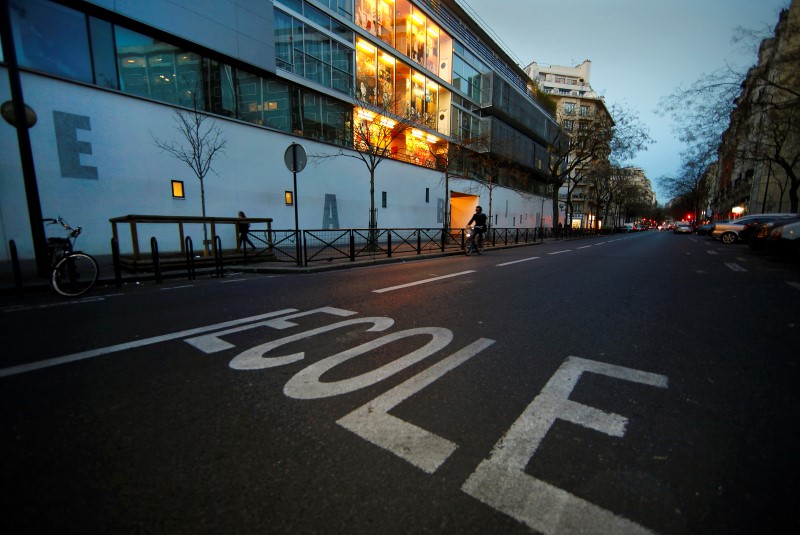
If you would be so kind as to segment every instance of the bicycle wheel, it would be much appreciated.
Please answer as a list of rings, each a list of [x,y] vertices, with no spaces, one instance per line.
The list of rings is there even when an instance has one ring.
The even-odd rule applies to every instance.
[[[52,273],[51,285],[56,292],[64,296],[73,297],[82,295],[91,289],[97,281],[99,274],[98,266],[95,260],[87,254],[83,253],[74,253],[65,257],[58,262]]]
[[[465,253],[467,256],[471,255],[474,245],[474,239],[470,239],[466,244],[465,249]]]

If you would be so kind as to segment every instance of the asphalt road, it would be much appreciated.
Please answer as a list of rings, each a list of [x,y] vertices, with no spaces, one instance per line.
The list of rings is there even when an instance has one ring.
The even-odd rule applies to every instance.
[[[304,275],[246,275],[99,289],[80,301],[45,294],[0,300],[3,494],[0,528],[5,533],[648,533],[748,533],[798,529],[797,451],[800,264],[775,260],[704,238],[656,231],[491,251],[481,256],[455,257]]]

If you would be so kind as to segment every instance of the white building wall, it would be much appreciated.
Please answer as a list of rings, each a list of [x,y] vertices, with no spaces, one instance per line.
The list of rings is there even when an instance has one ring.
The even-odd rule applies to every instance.
[[[173,107],[75,83],[24,73],[21,78],[26,103],[36,111],[39,122],[29,130],[44,217],[63,216],[71,225],[85,227],[77,246],[92,254],[110,254],[111,226],[108,219],[131,214],[186,216],[201,216],[200,184],[187,165],[158,150],[153,138],[182,140],[175,128]],[[294,207],[285,205],[283,192],[293,189],[292,176],[284,164],[283,154],[292,141],[302,144],[310,155],[339,153],[339,148],[232,120],[215,118],[227,139],[227,151],[212,164],[219,175],[209,174],[205,180],[206,214],[213,217],[235,217],[240,209],[250,217],[273,217],[273,229],[294,229]],[[299,225],[301,229],[323,229],[326,196],[335,196],[340,228],[366,228],[369,220],[369,171],[359,159],[341,157],[310,161],[298,177]],[[375,199],[379,228],[437,228],[441,226],[440,204],[446,189],[441,172],[387,159],[376,168]],[[21,258],[31,258],[33,254],[16,132],[9,124],[0,121],[0,236],[3,240],[2,260],[8,260],[8,241],[14,239]],[[493,204],[497,227],[538,227],[538,215],[544,207],[544,225],[551,225],[549,202],[539,197],[495,186],[493,193]],[[97,179],[63,177],[59,156],[54,111],[88,118],[88,127],[74,130],[79,142],[89,143],[91,153],[80,154],[80,166],[96,168]],[[178,229],[149,225],[139,229],[140,247],[148,249],[150,236],[157,236],[161,252],[178,249]],[[472,181],[451,181],[450,190],[472,192],[488,212],[489,189]],[[186,199],[174,199],[171,193],[171,179],[185,182]],[[10,99],[5,68],[0,70],[0,103]],[[233,226],[217,230],[226,248],[235,242]],[[131,251],[129,230],[120,228],[120,245],[123,253]],[[198,248],[203,236],[200,227],[186,229]],[[381,208],[381,194],[387,191],[387,208]],[[54,227],[48,227],[48,235],[60,235]],[[429,202],[425,202],[425,188],[429,189]]]

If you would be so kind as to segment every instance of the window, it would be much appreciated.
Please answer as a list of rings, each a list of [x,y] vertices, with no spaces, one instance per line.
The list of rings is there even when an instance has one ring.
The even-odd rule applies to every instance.
[[[588,115],[588,106],[585,105],[581,105],[579,110],[580,116],[585,117]]]
[[[345,44],[313,26],[287,14],[280,10],[274,9],[274,30],[277,67],[338,91],[349,94],[351,89],[353,69],[353,50]],[[304,14],[311,21],[347,42],[353,43],[353,32],[345,28],[319,10],[308,5],[303,5]],[[298,4],[295,9],[302,8]]]
[[[176,199],[185,199],[184,182],[179,180],[172,180],[171,183],[172,197]]]
[[[576,110],[576,106],[574,102],[565,102],[564,105],[563,110],[565,115],[574,115]]]
[[[386,208],[387,206],[387,192],[383,191],[382,194],[382,208]]]
[[[93,83],[92,65],[89,49],[89,41],[85,14],[53,3],[40,0],[12,0],[9,5],[12,30],[15,36],[17,57],[20,66],[44,71],[76,80]]]
[[[430,200],[429,196],[430,192],[429,188],[426,188],[425,191],[425,202],[428,203],[430,202]]]
[[[567,131],[573,131],[574,127],[574,121],[572,120],[564,120],[563,123],[564,129]]]

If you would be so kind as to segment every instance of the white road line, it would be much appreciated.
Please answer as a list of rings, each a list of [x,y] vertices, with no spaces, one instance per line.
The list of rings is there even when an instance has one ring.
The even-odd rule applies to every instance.
[[[81,304],[103,301],[105,300],[105,296],[96,296],[94,297],[89,297],[76,300],[68,300],[38,305],[15,305],[0,309],[5,313],[48,308],[61,306]]]
[[[733,271],[741,272],[745,272],[748,270],[743,267],[735,263],[725,263],[726,268],[727,267]]]
[[[427,283],[458,276],[469,274],[475,272],[475,270],[470,270],[447,275],[432,278],[418,281],[401,285],[375,290],[371,293],[383,293]]]
[[[168,291],[177,289],[190,288],[195,286],[193,285],[183,285],[179,286],[171,287],[160,288],[160,290],[164,291]]]
[[[792,281],[786,281],[787,284],[792,287],[798,290],[800,290],[800,282]]]
[[[124,350],[176,339],[193,335],[217,329],[221,329],[254,321],[284,315],[297,310],[295,309],[285,309],[278,311],[202,327],[154,337],[81,352],[45,360],[2,369],[0,369],[0,377],[4,377],[86,359]]]
[[[585,246],[579,247],[578,250],[582,249],[586,249],[591,247],[594,245],[587,245]]]
[[[531,257],[529,258],[522,259],[520,260],[514,261],[498,264],[497,263],[497,267],[501,267],[518,263],[525,262],[532,260],[538,259],[541,257]]]
[[[718,255],[718,252],[713,250],[708,250],[707,253],[711,255]]]
[[[555,255],[563,253],[569,252],[572,250],[561,250],[563,251],[559,251],[548,253],[550,255]]]

